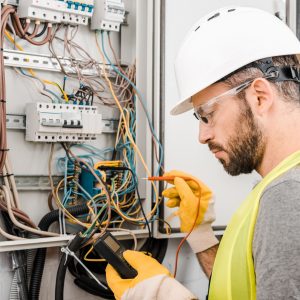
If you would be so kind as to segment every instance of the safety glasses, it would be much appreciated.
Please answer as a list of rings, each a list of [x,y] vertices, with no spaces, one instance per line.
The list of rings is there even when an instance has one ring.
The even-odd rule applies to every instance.
[[[235,96],[236,95],[247,88],[252,84],[252,82],[259,78],[264,78],[266,79],[275,78],[278,76],[277,72],[274,72],[270,74],[263,77],[260,77],[249,80],[217,96],[210,99],[203,104],[198,106],[194,107],[194,116],[195,116],[197,120],[201,120],[204,123],[208,125],[212,125],[213,115],[216,109],[216,105],[221,101],[229,97]]]

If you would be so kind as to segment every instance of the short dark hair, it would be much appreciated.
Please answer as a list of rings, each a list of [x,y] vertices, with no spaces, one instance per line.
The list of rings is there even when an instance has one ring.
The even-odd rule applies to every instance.
[[[224,83],[230,87],[236,86],[246,81],[263,75],[261,70],[253,66],[255,64],[259,64],[261,63],[260,59],[254,62],[242,67],[218,81]],[[282,81],[280,82],[271,82],[277,89],[278,93],[284,101],[289,102],[300,103],[299,83],[292,81]],[[298,59],[296,55],[287,55],[285,56],[280,56],[272,57],[273,63],[276,66],[293,66],[300,67]],[[242,92],[238,94],[238,98],[244,98],[246,94]]]

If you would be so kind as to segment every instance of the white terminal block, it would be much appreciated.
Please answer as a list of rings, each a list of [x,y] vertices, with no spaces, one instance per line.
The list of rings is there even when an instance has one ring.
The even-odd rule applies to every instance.
[[[125,6],[123,0],[96,0],[95,2],[94,13],[91,19],[91,30],[102,30],[115,31],[120,32],[120,25],[124,22],[125,18]]]
[[[94,0],[25,0],[21,0],[18,9],[18,15],[22,18],[26,18],[34,20],[44,21],[52,23],[63,23],[75,25],[88,25],[88,21],[92,16],[94,12]],[[97,2],[100,0],[95,0]]]
[[[45,103],[28,103],[26,106],[26,140],[36,142],[82,142],[95,140],[97,135],[101,135],[103,126],[102,115],[97,112],[97,107],[91,106],[67,104]]]

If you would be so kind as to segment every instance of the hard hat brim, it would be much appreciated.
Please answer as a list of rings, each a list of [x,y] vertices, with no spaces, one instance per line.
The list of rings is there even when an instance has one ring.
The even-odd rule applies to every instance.
[[[178,115],[186,112],[192,109],[193,107],[192,100],[191,98],[187,98],[189,99],[184,100],[179,103],[174,107],[171,109],[170,114],[173,115]]]

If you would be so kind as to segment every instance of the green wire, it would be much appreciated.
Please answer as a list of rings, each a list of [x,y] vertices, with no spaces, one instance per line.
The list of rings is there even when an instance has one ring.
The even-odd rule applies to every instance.
[[[94,229],[97,221],[102,213],[105,209],[107,205],[104,205],[98,213],[94,221],[91,225],[83,234],[84,237],[89,236]]]

